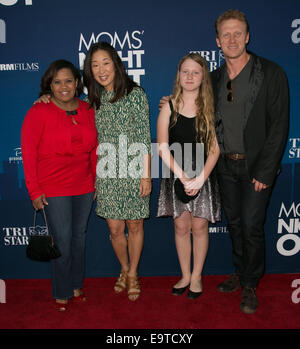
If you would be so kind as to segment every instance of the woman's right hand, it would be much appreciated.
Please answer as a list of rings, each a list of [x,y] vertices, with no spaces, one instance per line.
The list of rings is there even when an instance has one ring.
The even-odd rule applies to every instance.
[[[44,205],[48,205],[48,202],[47,202],[45,194],[42,194],[41,196],[33,200],[32,201],[33,206],[36,211],[44,208]]]
[[[50,102],[51,96],[50,94],[46,94],[41,96],[35,101],[34,100],[34,104],[43,102],[44,103],[46,104]]]

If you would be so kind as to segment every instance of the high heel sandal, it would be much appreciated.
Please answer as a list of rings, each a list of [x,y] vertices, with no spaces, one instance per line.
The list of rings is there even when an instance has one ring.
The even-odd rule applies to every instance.
[[[134,301],[135,301],[139,298],[141,291],[141,287],[137,275],[133,276],[134,277],[127,276],[127,288],[128,296],[129,300]]]
[[[68,302],[66,303],[61,303],[56,301],[58,300],[54,300],[54,304],[56,309],[57,310],[61,312],[63,312],[67,310],[68,306]]]
[[[77,303],[79,303],[86,302],[87,300],[87,298],[85,294],[83,293],[85,292],[80,291],[80,294],[77,296],[74,295],[72,299]]]
[[[122,269],[119,277],[116,282],[114,286],[114,290],[117,295],[126,289],[127,281],[127,271],[123,270]]]

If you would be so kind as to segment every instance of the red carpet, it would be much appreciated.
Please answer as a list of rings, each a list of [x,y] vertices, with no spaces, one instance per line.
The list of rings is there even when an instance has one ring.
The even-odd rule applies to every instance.
[[[240,312],[239,307],[241,291],[239,290],[231,294],[221,294],[216,289],[216,285],[224,280],[224,276],[203,276],[203,294],[196,300],[190,300],[185,296],[171,296],[171,288],[178,279],[177,277],[141,277],[142,295],[138,301],[132,302],[128,300],[126,292],[116,296],[113,292],[114,278],[90,278],[85,280],[85,290],[89,301],[85,304],[74,304],[64,313],[57,312],[52,305],[50,280],[6,280],[6,303],[0,304],[0,329],[7,329],[300,329],[300,302],[296,303],[291,294],[297,289],[292,287],[293,280],[300,279],[300,274],[269,274],[264,276],[257,291],[260,306],[254,315],[246,315]],[[300,299],[299,289],[296,296]]]

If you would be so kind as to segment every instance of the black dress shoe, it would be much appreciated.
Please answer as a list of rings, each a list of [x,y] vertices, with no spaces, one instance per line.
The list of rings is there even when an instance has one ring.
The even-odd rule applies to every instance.
[[[173,287],[172,291],[172,295],[178,296],[176,295],[182,295],[189,286],[189,284],[186,286],[181,288],[177,288]]]
[[[199,297],[202,293],[202,291],[198,292],[194,292],[189,289],[187,296],[187,298],[191,299],[195,299]]]

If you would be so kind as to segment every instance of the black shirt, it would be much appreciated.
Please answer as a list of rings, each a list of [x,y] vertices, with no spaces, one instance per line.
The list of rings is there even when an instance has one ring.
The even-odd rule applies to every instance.
[[[253,59],[251,55],[248,62],[239,74],[232,80],[233,99],[232,103],[226,99],[229,92],[226,86],[230,79],[226,70],[222,83],[220,108],[222,113],[222,117],[224,128],[224,145],[226,153],[238,153],[242,154],[245,153],[244,147],[243,136],[244,123],[245,107],[246,97],[248,93],[250,74],[253,63]]]

